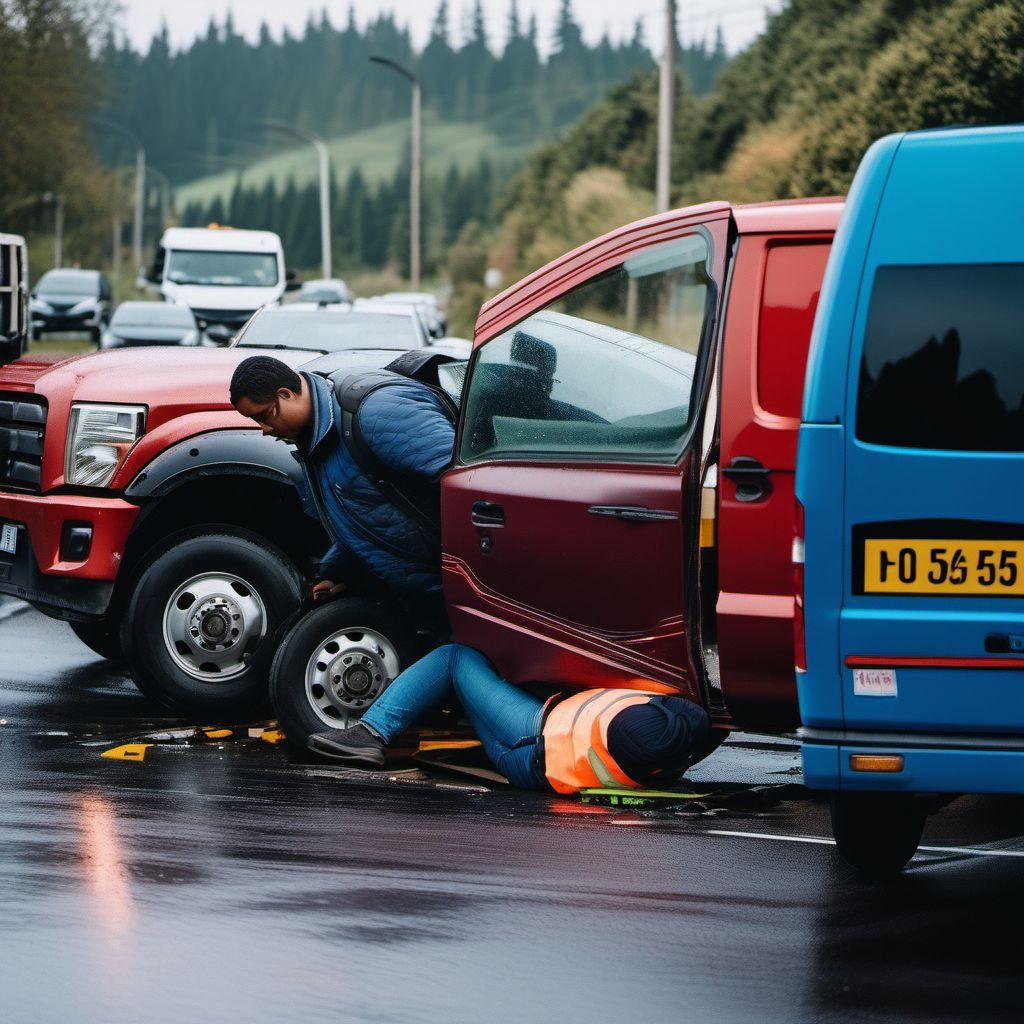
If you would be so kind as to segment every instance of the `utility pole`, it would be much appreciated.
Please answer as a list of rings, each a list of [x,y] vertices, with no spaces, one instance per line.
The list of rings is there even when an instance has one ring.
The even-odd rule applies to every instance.
[[[137,151],[136,158],[135,197],[135,206],[133,236],[133,258],[134,270],[138,271],[143,266],[143,225],[145,197],[146,156],[144,148],[140,146]]]
[[[412,90],[411,125],[410,204],[410,268],[411,290],[416,291],[420,290],[421,272],[421,186],[422,162],[422,132],[421,87],[419,79],[405,67],[387,58],[371,56],[371,61],[391,68],[409,81]]]
[[[112,250],[111,273],[114,289],[119,291],[120,287],[121,254],[122,222],[120,212],[114,214],[112,225]]]
[[[320,218],[322,277],[329,280],[332,275],[332,264],[330,226],[330,182],[329,155],[327,147],[323,139],[318,137],[310,139],[317,151],[319,160]]]
[[[418,79],[412,80],[411,139],[410,196],[410,267],[411,289],[414,293],[419,291],[421,278],[421,185],[422,163],[421,85]]]
[[[62,195],[59,194],[55,196],[55,242],[54,265],[58,269],[62,266],[63,258],[64,211],[64,200]]]
[[[665,44],[660,68],[656,197],[657,213],[666,212],[670,206],[672,141],[674,116],[676,28],[677,21],[675,0],[665,0]]]

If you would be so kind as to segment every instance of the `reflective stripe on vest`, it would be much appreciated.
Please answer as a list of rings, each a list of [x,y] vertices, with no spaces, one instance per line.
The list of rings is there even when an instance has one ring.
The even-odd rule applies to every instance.
[[[597,689],[578,693],[555,705],[544,724],[543,729],[546,778],[556,792],[567,794],[591,787],[634,787],[639,785],[624,774],[607,749],[608,728],[614,716],[627,707],[646,703],[657,694],[617,689]]]

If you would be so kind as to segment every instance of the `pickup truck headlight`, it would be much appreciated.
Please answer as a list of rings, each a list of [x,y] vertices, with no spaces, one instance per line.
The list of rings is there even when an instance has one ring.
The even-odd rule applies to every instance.
[[[146,407],[137,405],[74,403],[71,409],[65,463],[65,479],[68,484],[95,487],[107,487],[129,450],[145,431]]]

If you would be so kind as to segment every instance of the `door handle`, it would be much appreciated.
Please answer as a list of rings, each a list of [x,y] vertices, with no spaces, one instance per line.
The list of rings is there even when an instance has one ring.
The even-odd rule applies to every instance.
[[[743,503],[750,503],[765,500],[772,494],[773,488],[769,475],[771,471],[767,469],[755,458],[747,456],[736,456],[728,466],[722,470],[723,474],[736,484],[736,500]]]
[[[631,521],[645,522],[678,520],[679,514],[671,510],[654,509],[638,506],[594,505],[588,508],[588,513]]]
[[[502,505],[480,500],[473,503],[471,510],[471,521],[473,525],[482,528],[502,528],[505,524],[505,513]]]

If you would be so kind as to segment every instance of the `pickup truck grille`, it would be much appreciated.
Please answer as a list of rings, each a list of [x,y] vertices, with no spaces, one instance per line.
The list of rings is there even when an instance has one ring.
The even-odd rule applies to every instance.
[[[28,395],[0,393],[0,488],[38,492],[40,488],[41,468],[47,413],[46,399]]]

